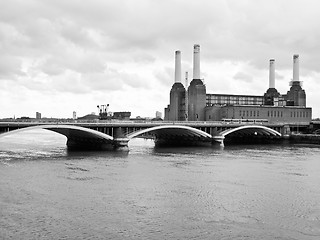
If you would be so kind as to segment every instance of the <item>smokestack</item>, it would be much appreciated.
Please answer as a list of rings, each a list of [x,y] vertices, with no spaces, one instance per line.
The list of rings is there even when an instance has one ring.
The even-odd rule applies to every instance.
[[[175,53],[175,83],[180,83],[181,81],[181,51],[177,50]]]
[[[274,59],[270,59],[269,74],[269,88],[275,88],[275,61]]]
[[[299,56],[300,55],[297,54],[293,55],[293,81],[299,81]]]
[[[188,83],[188,71],[186,71],[185,74],[185,86],[187,90],[189,84]]]
[[[193,67],[193,79],[200,79],[200,45],[198,44],[194,44],[194,50]]]
[[[188,89],[188,84],[189,86],[188,79],[188,73],[186,70],[185,75],[185,87],[186,91],[185,96],[185,107],[186,105],[185,111],[186,121],[188,121],[188,107],[189,109],[188,105],[189,107],[188,103],[189,105]]]

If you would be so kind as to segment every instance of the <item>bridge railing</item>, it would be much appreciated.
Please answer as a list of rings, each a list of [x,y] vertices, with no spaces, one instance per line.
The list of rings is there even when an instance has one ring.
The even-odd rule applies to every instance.
[[[29,121],[22,121],[24,122],[16,121],[12,121],[8,122],[0,121],[0,128],[9,127],[13,127],[19,128],[21,127],[32,126],[49,124],[51,125],[55,124],[59,125],[60,124],[80,126],[95,127],[134,127],[145,126],[145,127],[165,125],[180,125],[198,127],[207,127],[218,126],[216,127],[225,126],[230,126],[254,124],[270,126],[282,126],[286,125],[295,126],[307,126],[311,123],[309,122],[290,123],[286,122],[274,122],[270,123],[263,119],[258,120],[256,119],[249,120],[243,119],[226,119],[223,121],[155,121],[147,120],[131,121],[127,120],[109,121],[77,121],[61,122]]]

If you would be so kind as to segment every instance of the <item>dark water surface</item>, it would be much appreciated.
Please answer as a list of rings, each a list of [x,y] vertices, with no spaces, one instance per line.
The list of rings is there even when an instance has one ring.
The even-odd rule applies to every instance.
[[[0,138],[0,239],[198,239],[320,239],[320,147],[309,145],[265,145],[203,148],[155,148],[153,142],[149,140],[137,139],[130,142],[130,153],[116,152],[68,152],[65,145],[66,139],[62,136],[43,130],[38,130]]]

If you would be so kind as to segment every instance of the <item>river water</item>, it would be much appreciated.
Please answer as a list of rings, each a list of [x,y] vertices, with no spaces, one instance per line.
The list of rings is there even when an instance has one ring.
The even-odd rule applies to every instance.
[[[155,148],[152,140],[133,139],[129,145],[129,152],[68,152],[65,145],[66,140],[63,136],[44,130],[38,130],[13,135],[0,138],[0,239],[320,239],[320,147],[309,145],[267,145],[194,148]]]

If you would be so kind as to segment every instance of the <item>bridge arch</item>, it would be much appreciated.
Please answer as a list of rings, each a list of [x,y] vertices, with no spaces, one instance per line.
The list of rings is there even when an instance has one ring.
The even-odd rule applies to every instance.
[[[270,128],[264,126],[256,125],[244,125],[246,126],[241,126],[236,128],[228,129],[224,131],[220,132],[219,136],[223,139],[222,144],[226,143],[229,144],[235,143],[242,144],[248,143],[252,144],[261,143],[273,143],[273,142],[281,139],[282,134]]]
[[[281,137],[282,135],[282,134],[270,128],[264,126],[256,125],[244,125],[246,126],[241,126],[236,128],[228,129],[220,133],[221,136],[225,137],[234,133],[236,133],[240,135],[255,135],[259,134],[267,136]]]
[[[160,125],[162,126],[157,126],[141,130],[129,134],[126,136],[130,139],[137,137],[145,133],[153,133],[156,135],[168,134],[186,136],[190,136],[206,138],[212,138],[212,135],[207,133],[203,131],[192,127],[179,125]]]
[[[0,138],[6,136],[20,132],[28,131],[38,129],[44,129],[52,131],[63,135],[67,137],[67,138],[72,136],[74,132],[82,133],[84,137],[85,136],[95,136],[93,137],[109,140],[113,140],[113,137],[98,131],[87,128],[71,125],[62,125],[59,124],[55,125],[40,125],[22,128],[14,130],[4,133],[0,134]]]
[[[114,139],[112,136],[103,133],[98,131],[87,128],[71,125],[56,124],[58,125],[40,125],[22,128],[14,130],[4,133],[0,134],[0,137],[2,137],[18,133],[19,132],[23,132],[38,129],[44,129],[52,131],[63,135],[67,137],[67,145],[69,149],[107,149],[113,147]]]
[[[180,125],[160,125],[162,126],[157,126],[141,130],[131,133],[127,135],[128,139],[131,139],[142,135],[148,133],[154,137],[156,145],[175,146],[191,146],[207,144],[212,142],[212,135],[209,134],[201,130],[192,127]]]

